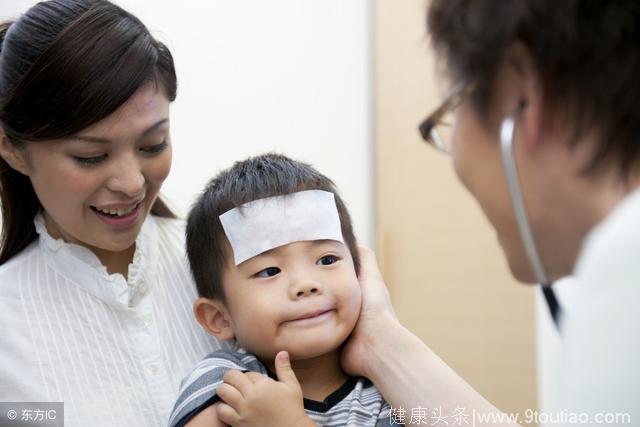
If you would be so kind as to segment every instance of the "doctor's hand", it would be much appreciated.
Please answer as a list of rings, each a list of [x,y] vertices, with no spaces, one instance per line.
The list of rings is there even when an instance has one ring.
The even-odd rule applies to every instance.
[[[305,427],[317,426],[304,411],[302,390],[290,363],[289,356],[286,351],[281,351],[276,355],[275,366],[278,382],[265,375],[253,372],[242,373],[236,370],[228,371],[224,376],[224,382],[217,387],[217,394],[222,400],[216,408],[217,414],[220,420],[234,427],[280,427],[286,425]]]
[[[351,375],[372,378],[371,374],[376,371],[375,362],[372,358],[381,350],[382,345],[379,339],[381,334],[392,333],[392,326],[396,325],[401,327],[393,309],[388,291],[378,267],[375,255],[372,250],[365,246],[359,244],[358,249],[360,260],[359,280],[362,292],[362,305],[359,318],[353,331],[342,350],[341,361],[342,368]]]

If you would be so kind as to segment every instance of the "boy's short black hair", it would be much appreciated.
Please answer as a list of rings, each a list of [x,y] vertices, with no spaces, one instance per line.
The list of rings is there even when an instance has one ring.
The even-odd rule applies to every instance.
[[[268,153],[235,163],[232,167],[221,172],[208,183],[201,195],[192,207],[188,217],[186,232],[186,241],[187,253],[192,273],[200,296],[225,301],[222,279],[223,270],[231,255],[226,248],[228,241],[219,219],[220,215],[234,208],[255,200],[307,190],[324,190],[334,194],[344,240],[352,256],[356,273],[359,273],[359,259],[356,242],[349,214],[333,182],[308,164],[293,160],[285,156],[272,153]]]

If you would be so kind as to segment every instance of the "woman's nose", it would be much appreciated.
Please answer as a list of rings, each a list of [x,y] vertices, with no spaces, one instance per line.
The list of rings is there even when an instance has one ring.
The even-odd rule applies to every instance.
[[[134,198],[142,192],[144,187],[145,179],[139,164],[135,159],[122,159],[116,166],[113,171],[112,175],[107,183],[107,187],[112,191],[121,193],[129,197]]]

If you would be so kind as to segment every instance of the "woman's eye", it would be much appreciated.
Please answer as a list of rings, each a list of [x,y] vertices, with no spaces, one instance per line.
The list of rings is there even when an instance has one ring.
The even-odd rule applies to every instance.
[[[282,271],[277,267],[268,267],[255,274],[256,277],[266,278],[268,277],[272,277],[280,273]]]
[[[332,255],[325,255],[318,260],[318,264],[321,265],[329,265],[333,264],[339,260],[338,256]]]
[[[107,154],[102,154],[104,155],[88,157],[73,156],[74,160],[84,166],[88,166],[95,165],[103,161],[107,158]]]
[[[168,145],[166,141],[160,142],[162,143],[146,146],[141,148],[142,151],[149,154],[154,154],[159,153],[163,151],[167,148]]]

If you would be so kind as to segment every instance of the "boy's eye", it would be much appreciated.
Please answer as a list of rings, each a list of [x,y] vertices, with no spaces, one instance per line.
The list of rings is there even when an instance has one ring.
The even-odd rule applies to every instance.
[[[338,256],[332,255],[325,255],[318,260],[318,264],[321,265],[329,265],[333,264],[339,260]]]
[[[262,270],[255,274],[256,277],[260,277],[264,278],[268,277],[272,277],[280,273],[282,271],[277,267],[269,267]]]
[[[88,166],[95,165],[103,161],[107,158],[107,154],[103,154],[103,155],[88,157],[73,156],[74,160],[80,164],[84,166]]]

